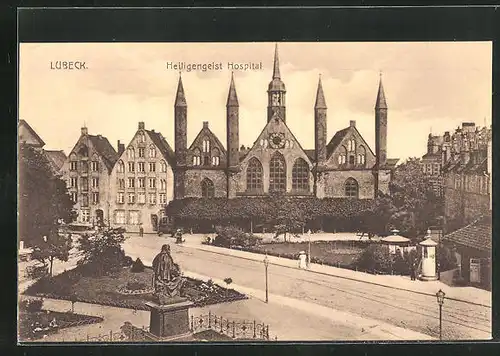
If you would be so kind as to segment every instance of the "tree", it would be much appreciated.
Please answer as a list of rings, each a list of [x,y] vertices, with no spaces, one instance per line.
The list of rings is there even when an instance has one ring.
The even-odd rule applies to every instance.
[[[61,179],[53,175],[48,161],[42,153],[21,142],[19,149],[19,236],[27,245],[38,244],[43,236],[49,236],[54,228],[62,221],[69,223],[73,221],[76,215],[73,209],[73,204],[67,190],[66,183]]]
[[[65,235],[61,234],[54,228],[49,235],[39,240],[35,240],[33,243],[33,247],[32,258],[37,260],[42,263],[44,268],[49,267],[49,276],[52,276],[53,268],[53,263],[55,259],[62,261],[67,262],[69,257],[69,253],[72,245],[72,240],[70,235]]]
[[[124,235],[125,229],[121,228],[108,228],[97,232],[82,235],[79,239],[79,249],[82,253],[82,257],[78,262],[79,265],[84,266],[86,271],[97,276],[108,275],[119,270],[123,266],[127,263],[125,253],[121,246],[126,238]]]
[[[432,188],[431,178],[424,173],[421,167],[420,159],[416,158],[409,158],[407,161],[397,167],[390,185],[391,198],[391,202],[394,208],[389,221],[401,231],[411,237],[415,237],[425,232],[431,226],[439,226],[442,220],[444,204],[442,198],[436,194]]]

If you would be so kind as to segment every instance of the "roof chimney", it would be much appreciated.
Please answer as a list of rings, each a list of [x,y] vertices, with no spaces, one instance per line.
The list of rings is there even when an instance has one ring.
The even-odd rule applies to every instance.
[[[208,121],[204,121],[203,124],[203,128],[208,128],[209,124]]]
[[[138,125],[138,129],[145,129],[145,125],[144,122],[139,122]]]
[[[81,135],[88,135],[88,131],[87,127],[82,127],[81,130]]]
[[[117,144],[118,149],[117,151],[119,156],[121,156],[121,155],[125,150],[125,145],[119,142],[121,141],[119,140],[118,139]]]
[[[350,120],[350,127],[356,127],[356,121],[354,120]]]

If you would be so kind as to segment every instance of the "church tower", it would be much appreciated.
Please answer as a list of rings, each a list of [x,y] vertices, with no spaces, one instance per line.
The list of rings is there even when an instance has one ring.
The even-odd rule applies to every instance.
[[[281,80],[279,64],[278,46],[276,43],[275,49],[272,81],[269,84],[267,94],[268,92],[268,109],[267,114],[268,118],[268,122],[272,119],[275,114],[279,116],[286,123],[285,97],[286,91],[285,86],[282,80]]]
[[[233,72],[231,75],[231,79],[226,106],[227,142],[226,146],[227,148],[227,197],[230,198],[235,197],[237,188],[233,175],[238,172],[239,166],[239,104],[235,86]]]
[[[382,74],[380,74],[380,78],[378,92],[375,107],[375,147],[376,161],[375,170],[376,174],[375,185],[375,197],[377,196],[379,189],[379,179],[380,171],[386,166],[387,156],[387,105],[382,80]]]
[[[175,150],[176,166],[174,178],[174,199],[180,199],[184,198],[185,190],[185,176],[187,148],[187,104],[183,87],[181,75],[179,79],[174,107],[175,129]]]
[[[322,86],[321,75],[319,78],[317,90],[315,106],[314,105],[315,139],[315,158],[318,165],[322,164],[326,161],[327,119],[327,108]]]

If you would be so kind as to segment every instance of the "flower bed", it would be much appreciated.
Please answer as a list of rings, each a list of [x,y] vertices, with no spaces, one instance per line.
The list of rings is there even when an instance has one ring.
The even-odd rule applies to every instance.
[[[367,270],[358,266],[359,259],[367,247],[373,244],[378,244],[378,242],[364,241],[315,241],[311,243],[311,263],[347,269],[374,274],[387,274],[386,272],[375,270]],[[278,242],[280,243],[268,243],[250,247],[233,247],[233,249],[249,252],[263,254],[276,257],[298,260],[300,251],[308,252],[308,242],[288,243]]]
[[[52,311],[42,310],[34,312],[22,311],[21,309],[19,316],[19,337],[20,341],[30,341],[40,339],[45,335],[56,333],[58,330],[66,328],[102,322],[102,318],[96,316],[92,316],[70,313],[72,312],[64,312],[66,313]]]
[[[83,302],[120,307],[139,310],[149,310],[144,303],[153,301],[151,284],[153,272],[151,268],[145,268],[143,272],[137,273],[131,272],[129,267],[110,276],[94,277],[83,275],[79,267],[46,280],[39,280],[25,290],[25,294],[35,296],[58,299],[73,300],[77,302]],[[246,299],[245,295],[231,289],[224,288],[215,284],[186,277],[186,282],[183,290],[186,298],[194,303],[195,307],[203,306]],[[145,288],[134,290],[128,289],[126,284],[136,286],[148,286]]]

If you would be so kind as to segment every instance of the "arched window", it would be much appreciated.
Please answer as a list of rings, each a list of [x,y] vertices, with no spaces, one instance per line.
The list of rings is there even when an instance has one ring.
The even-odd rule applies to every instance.
[[[167,171],[167,166],[166,162],[162,160],[161,162],[160,160],[160,172],[162,173],[166,173]]]
[[[248,165],[246,173],[247,190],[251,191],[262,190],[263,188],[263,169],[262,165],[258,159],[254,157],[254,158],[250,159]]]
[[[130,159],[134,159],[135,157],[135,152],[133,148],[128,148],[127,151],[127,157]]]
[[[167,183],[166,179],[160,179],[160,190],[166,190]]]
[[[339,152],[338,160],[338,164],[341,165],[346,163],[347,159],[347,151],[345,147],[342,147],[340,154]]]
[[[271,159],[270,164],[270,174],[269,191],[274,192],[286,192],[286,166],[284,158],[279,152],[275,152]]]
[[[196,166],[201,165],[201,154],[199,149],[197,147],[193,152],[193,165]]]
[[[358,184],[356,180],[352,178],[348,178],[345,183],[345,194],[347,197],[354,198],[358,198],[359,189],[358,188]]]
[[[201,183],[202,197],[205,198],[213,198],[214,196],[214,186],[213,182],[209,179],[208,178],[204,178]]]
[[[145,136],[144,132],[140,132],[138,137],[138,141],[141,143],[144,143],[145,141]]]
[[[155,158],[156,156],[156,148],[154,146],[150,146],[149,151],[149,157],[151,158]]]
[[[204,138],[203,141],[203,152],[206,153],[210,152],[210,142],[208,138]]]
[[[356,143],[354,139],[350,139],[348,142],[348,150],[349,152],[353,152],[355,151]]]
[[[212,151],[212,165],[215,166],[219,166],[220,162],[220,152],[218,148],[214,148]]]
[[[119,173],[123,173],[125,171],[125,167],[124,162],[120,160],[118,163],[118,167],[117,170]]]
[[[292,169],[292,189],[302,191],[309,191],[309,167],[306,161],[302,158],[298,158],[295,162]]]
[[[366,162],[366,151],[364,147],[362,146],[360,146],[358,150],[359,152],[357,155],[357,164],[364,165]]]

